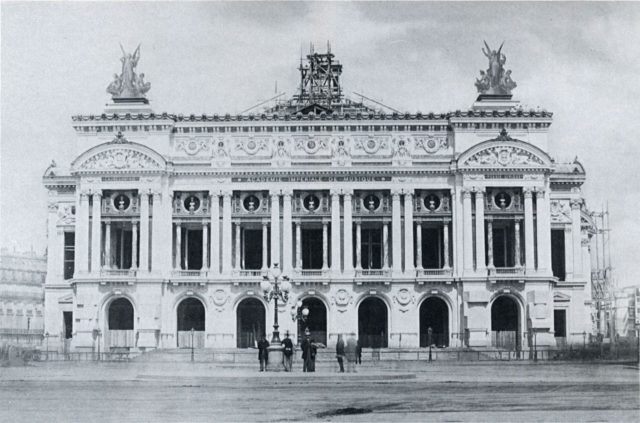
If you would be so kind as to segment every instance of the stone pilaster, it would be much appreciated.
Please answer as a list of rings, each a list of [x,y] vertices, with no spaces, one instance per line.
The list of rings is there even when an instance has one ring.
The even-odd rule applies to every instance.
[[[223,193],[223,208],[222,231],[222,244],[221,248],[222,252],[222,273],[226,275],[230,275],[232,271],[232,210],[231,203],[232,191],[227,191]]]
[[[399,275],[402,271],[402,241],[401,218],[401,214],[400,191],[394,191],[391,193],[392,201],[392,240],[393,244],[392,253],[392,272]]]
[[[141,191],[139,195],[140,199],[140,243],[139,266],[139,270],[143,273],[148,273],[149,269],[149,196],[148,192]]]
[[[327,222],[323,222],[322,225],[322,255],[323,261],[322,266],[322,270],[326,271],[328,268],[328,229]]]
[[[471,198],[472,192],[466,188],[462,193],[463,197],[463,246],[464,250],[463,252],[464,270],[465,274],[470,275],[473,271],[473,250],[472,213]]]
[[[202,266],[201,270],[206,272],[208,269],[208,253],[209,249],[208,244],[208,225],[207,221],[203,221],[202,224]]]
[[[533,217],[532,190],[529,188],[524,188],[524,220],[525,242],[525,270],[527,274],[533,273],[535,268],[534,249],[534,236]]]
[[[210,192],[210,201],[211,223],[211,239],[209,249],[210,247],[210,271],[213,276],[220,274],[220,206],[219,197],[217,192]]]
[[[414,239],[413,206],[413,192],[409,192],[404,194],[404,208],[405,216],[404,229],[405,241],[404,245],[405,259],[405,273],[411,275],[415,272],[414,261]]]
[[[582,251],[581,242],[582,238],[581,221],[581,200],[571,200],[572,235],[573,251],[572,261],[573,259],[574,279],[582,279],[584,276],[582,272]]]
[[[76,218],[75,243],[75,272],[74,277],[83,276],[88,273],[88,268],[89,236],[89,209],[88,192],[82,192],[79,194]]]
[[[485,199],[485,195],[484,188],[475,188],[475,212],[476,224],[475,231],[476,253],[476,269],[478,273],[482,274],[486,273],[485,244],[485,219],[484,215]]]
[[[102,193],[99,191],[93,193],[92,198],[93,203],[92,208],[92,218],[91,229],[92,233],[91,240],[91,272],[96,274],[100,272],[102,252],[101,237],[102,230],[101,217],[101,203]]]
[[[132,235],[131,258],[131,269],[138,269],[138,222],[133,220],[132,225]]]
[[[547,274],[551,275],[551,239],[550,216],[550,211],[548,194],[543,190],[537,190],[536,195],[537,234],[538,271]]]
[[[276,264],[280,265],[280,220],[279,193],[271,193],[271,262],[271,268]]]
[[[343,241],[343,247],[344,273],[350,276],[353,272],[353,240],[352,236],[353,232],[352,207],[352,192],[344,192],[343,202],[344,208],[344,218]]]
[[[423,269],[422,260],[422,224],[419,220],[417,223],[416,221],[416,269],[421,270]]]
[[[293,192],[290,190],[283,190],[283,227],[282,231],[283,237],[282,248],[283,252],[282,263],[282,269],[284,274],[289,274],[292,267],[292,248],[293,244],[292,233],[292,196]]]
[[[333,189],[331,192],[331,265],[332,273],[338,275],[341,270],[341,265],[340,261],[341,253],[340,226],[340,193]]]

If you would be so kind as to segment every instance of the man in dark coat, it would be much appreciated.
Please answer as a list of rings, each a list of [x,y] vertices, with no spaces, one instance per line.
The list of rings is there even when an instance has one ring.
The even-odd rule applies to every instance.
[[[285,371],[290,372],[292,369],[292,360],[294,352],[294,347],[292,341],[289,336],[290,336],[289,331],[285,332],[285,337],[280,344],[283,346],[283,362]]]
[[[263,334],[258,342],[258,348],[259,352],[258,356],[260,363],[260,370],[261,372],[266,370],[268,363],[268,348],[270,344],[266,339],[265,335]]]
[[[344,367],[343,360],[345,356],[345,346],[342,334],[339,334],[336,346],[336,356],[339,366],[339,370],[340,372],[344,372]]]
[[[303,372],[315,372],[315,356],[318,348],[314,345],[313,341],[310,336],[310,333],[307,329],[305,332],[305,338],[301,344],[303,364]]]

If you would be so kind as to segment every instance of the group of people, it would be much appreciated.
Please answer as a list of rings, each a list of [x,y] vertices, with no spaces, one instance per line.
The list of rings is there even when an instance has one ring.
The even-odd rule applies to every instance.
[[[347,372],[355,372],[355,364],[361,364],[362,349],[359,342],[352,337],[347,340],[346,346],[342,336],[340,333],[336,346],[336,355],[339,366],[339,371],[344,373],[344,360],[346,357],[347,363]],[[303,372],[315,372],[315,362],[318,348],[325,346],[315,342],[312,338],[310,332],[306,329],[304,338],[300,345],[302,352],[303,368]],[[286,331],[284,339],[280,342],[283,349],[283,360],[284,370],[288,372],[292,371],[293,356],[295,352],[295,348],[288,331]],[[257,344],[261,372],[267,370],[270,343],[267,340],[265,335],[263,334]]]
[[[353,336],[349,337],[345,345],[342,333],[340,334],[336,344],[336,356],[338,363],[340,372],[344,374],[344,360],[346,357],[347,365],[347,373],[356,373],[355,364],[362,364],[362,348],[359,340],[355,340]]]

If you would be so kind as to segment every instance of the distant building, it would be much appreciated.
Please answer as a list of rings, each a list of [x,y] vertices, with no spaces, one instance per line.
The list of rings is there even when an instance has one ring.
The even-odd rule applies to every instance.
[[[264,277],[279,269],[289,276],[287,301],[280,302],[279,327],[296,335],[308,327],[316,340],[333,345],[340,333],[356,333],[364,347],[417,348],[429,345],[509,348],[550,347],[584,340],[592,330],[590,240],[593,227],[580,189],[587,175],[579,162],[560,163],[550,156],[552,113],[523,107],[510,93],[515,86],[500,51],[486,52],[491,67],[476,82],[478,100],[461,111],[438,113],[400,112],[373,102],[345,97],[340,81],[342,66],[331,53],[311,52],[300,66],[299,93],[256,113],[225,115],[154,113],[143,94],[151,87],[134,73],[140,50],[122,58],[122,73],[108,86],[114,100],[103,111],[73,117],[77,149],[70,166],[49,166],[42,181],[49,192],[49,251],[46,290],[46,330],[67,340],[75,351],[188,347],[192,335],[197,347],[246,348],[273,326],[274,304],[263,298]],[[307,320],[294,322],[297,301],[310,311]]]
[[[613,320],[615,328],[615,333],[620,337],[633,337],[637,336],[637,332],[640,328],[640,304],[638,300],[640,297],[640,288],[635,286],[630,286],[621,289],[615,292],[614,306],[613,311]]]
[[[44,286],[46,270],[46,258],[38,256],[34,253],[21,253],[13,252],[3,249],[0,254],[0,343],[39,343],[43,335],[44,323],[43,313],[44,303]]]

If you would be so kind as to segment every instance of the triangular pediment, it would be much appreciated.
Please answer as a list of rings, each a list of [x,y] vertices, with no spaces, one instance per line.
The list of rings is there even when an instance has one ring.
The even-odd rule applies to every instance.
[[[59,304],[72,304],[73,302],[73,296],[74,295],[70,294],[59,298],[58,301]]]
[[[141,144],[127,141],[120,134],[113,141],[99,145],[88,150],[79,156],[71,165],[72,173],[96,172],[94,171],[105,172],[154,172],[163,171],[166,167],[166,162],[162,156],[153,150]]]
[[[551,168],[552,164],[551,158],[543,151],[537,147],[529,143],[509,137],[504,129],[499,137],[479,143],[461,154],[458,160],[459,168],[468,170],[477,169],[499,169],[504,170],[527,169],[547,169]]]
[[[569,295],[558,292],[554,292],[554,294],[553,298],[554,302],[569,302],[571,298],[570,297]]]

